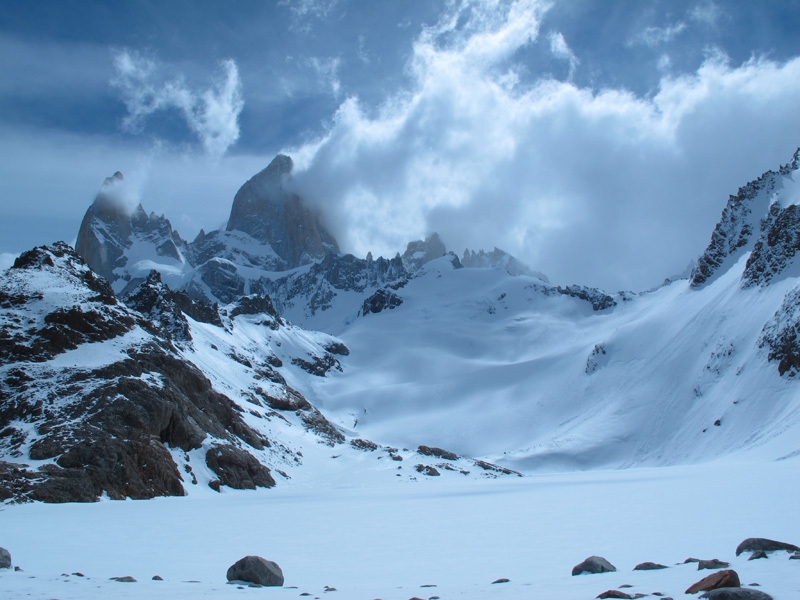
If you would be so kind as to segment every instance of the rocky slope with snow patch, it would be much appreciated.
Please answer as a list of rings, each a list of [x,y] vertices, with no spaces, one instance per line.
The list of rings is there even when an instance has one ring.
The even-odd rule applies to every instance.
[[[342,370],[340,360],[350,353],[341,341],[327,334],[299,329],[281,317],[268,297],[250,294],[222,307],[193,302],[185,292],[169,290],[156,270],[120,300],[106,281],[96,274],[63,242],[24,253],[0,280],[0,500],[91,501],[103,495],[113,498],[148,498],[164,495],[184,495],[190,485],[239,488],[272,487],[277,477],[290,478],[310,460],[318,471],[335,458],[343,466],[358,462],[364,449],[379,450],[379,446],[368,441],[346,444],[352,433],[335,426],[305,397],[316,393],[313,381]],[[386,457],[385,477],[398,475],[388,462],[413,457],[414,452],[383,448],[377,459]],[[342,447],[333,457],[324,449]],[[462,466],[450,470],[468,475]]]

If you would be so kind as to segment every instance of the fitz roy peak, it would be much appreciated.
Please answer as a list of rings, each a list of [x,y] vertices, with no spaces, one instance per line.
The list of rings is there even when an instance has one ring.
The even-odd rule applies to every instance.
[[[226,231],[240,231],[265,244],[269,244],[286,265],[281,270],[291,269],[321,259],[329,252],[338,254],[339,248],[337,242],[321,223],[320,216],[304,206],[299,196],[284,189],[284,183],[290,176],[293,166],[292,158],[279,154],[267,167],[245,183],[235,195]]]
[[[495,478],[558,469],[616,468],[694,463],[731,455],[775,460],[800,454],[800,190],[800,149],[787,164],[743,186],[724,206],[711,240],[690,277],[641,293],[610,293],[579,285],[557,286],[501,250],[465,250],[461,260],[433,233],[391,258],[342,254],[320,218],[286,187],[292,160],[280,156],[238,191],[226,230],[201,233],[190,243],[181,238],[166,219],[126,203],[124,181],[118,173],[106,181],[82,222],[76,251],[62,242],[25,252],[0,278],[0,500],[70,501],[183,494],[195,486],[247,488],[279,486],[288,479],[313,486],[313,474],[361,469],[380,480],[413,481],[423,478]]]

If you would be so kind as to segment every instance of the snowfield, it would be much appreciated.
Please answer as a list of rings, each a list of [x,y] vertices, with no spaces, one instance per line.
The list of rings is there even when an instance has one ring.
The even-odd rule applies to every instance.
[[[728,461],[689,466],[563,473],[494,480],[421,479],[388,481],[375,476],[369,469],[355,468],[332,477],[320,472],[269,490],[216,493],[204,486],[189,486],[189,497],[60,505],[29,504],[0,508],[0,541],[23,571],[0,570],[0,596],[11,599],[172,598],[296,598],[305,593],[318,598],[406,600],[413,597],[587,600],[628,583],[627,592],[683,597],[684,590],[707,574],[692,564],[675,565],[690,557],[725,560],[738,573],[744,586],[756,582],[777,600],[800,598],[800,563],[785,552],[772,552],[767,560],[747,561],[748,553],[735,557],[736,546],[746,537],[766,537],[792,543],[800,542],[800,522],[796,517],[800,485],[800,457],[772,463]],[[278,562],[286,578],[284,588],[255,589],[226,584],[225,572],[232,563],[250,553]],[[591,555],[602,555],[618,568],[616,573],[571,576],[572,567]],[[662,571],[631,571],[635,565],[648,560],[670,566]],[[137,583],[119,583],[108,578],[131,575]],[[165,581],[150,580],[158,573]],[[502,577],[510,582],[491,584]]]
[[[343,370],[315,383],[316,391],[303,391],[334,422],[367,438],[397,446],[436,445],[463,455],[478,456],[522,472],[687,464],[757,450],[765,460],[774,460],[800,450],[800,396],[795,378],[778,376],[777,363],[768,363],[766,350],[758,346],[762,329],[780,307],[787,292],[798,284],[792,277],[763,288],[740,289],[746,257],[705,289],[694,290],[682,279],[647,294],[618,297],[616,307],[595,313],[588,302],[552,292],[533,277],[511,277],[500,269],[454,269],[447,256],[431,262],[400,291],[402,306],[356,319],[337,335],[352,351],[342,362]]]

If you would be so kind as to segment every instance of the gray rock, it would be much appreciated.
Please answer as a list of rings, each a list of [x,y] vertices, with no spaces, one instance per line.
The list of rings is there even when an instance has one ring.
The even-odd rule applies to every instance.
[[[590,556],[582,562],[575,566],[572,571],[573,576],[579,575],[583,573],[588,573],[592,574],[608,572],[613,572],[617,570],[611,563],[604,558],[599,556]]]
[[[254,176],[241,187],[235,196],[227,227],[228,231],[236,230],[244,232],[263,243],[269,243],[275,252],[286,263],[286,268],[292,268],[321,259],[329,252],[338,253],[339,249],[335,239],[322,224],[319,214],[306,207],[299,196],[287,190],[284,186],[289,180],[293,165],[292,158],[279,154],[264,170]]]
[[[748,559],[749,560],[764,559],[768,558],[768,557],[767,553],[763,550],[757,550],[759,551],[754,551]]]
[[[123,582],[127,583],[138,582],[137,581],[134,577],[130,576],[121,576],[117,577],[111,577],[110,580],[112,581]]]
[[[793,552],[800,551],[800,547],[792,544],[763,538],[747,538],[737,546],[736,555],[738,556],[744,552],[749,551],[754,552],[759,551],[770,552],[783,550],[789,552]]]
[[[635,566],[633,570],[657,570],[669,568],[666,566],[661,564],[650,562],[644,562]]]
[[[0,546],[0,568],[11,568],[11,564],[12,565],[10,552],[6,549]]]
[[[274,562],[263,558],[259,556],[246,556],[235,563],[227,570],[227,581],[240,581],[258,584],[263,586],[278,587],[283,586],[284,578],[281,568]]]
[[[761,591],[744,588],[720,588],[707,592],[699,597],[711,600],[773,600],[772,596]]]
[[[698,561],[698,570],[711,569],[721,569],[729,567],[729,563],[715,559],[709,560],[702,560]]]

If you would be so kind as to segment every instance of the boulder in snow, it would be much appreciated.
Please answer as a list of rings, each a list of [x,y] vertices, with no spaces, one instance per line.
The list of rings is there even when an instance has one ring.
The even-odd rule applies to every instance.
[[[631,599],[635,597],[618,590],[608,590],[595,597],[601,599]]]
[[[707,591],[719,588],[738,588],[741,586],[738,574],[733,570],[723,570],[711,574],[695,583],[686,590],[685,594],[694,594],[701,591]]]
[[[730,566],[727,562],[716,559],[709,560],[702,560],[698,561],[698,570],[711,569],[719,569],[726,568]]]
[[[227,581],[241,581],[258,584],[264,586],[279,587],[283,586],[284,578],[281,568],[274,562],[263,558],[259,556],[246,556],[235,563],[227,570]]]
[[[758,551],[770,552],[783,550],[789,552],[793,552],[800,551],[800,547],[792,544],[763,538],[747,538],[737,546],[736,555],[738,556],[744,552],[749,551],[753,552]]]
[[[699,597],[712,600],[773,600],[772,596],[758,590],[743,588],[722,588],[709,591]]]
[[[640,570],[657,570],[669,568],[666,566],[658,563],[648,562],[644,562],[635,566],[633,570],[635,571]]]
[[[579,575],[583,573],[588,573],[592,574],[608,572],[613,572],[617,570],[611,563],[604,558],[599,556],[590,556],[582,562],[575,566],[572,571],[573,576]]]
[[[0,546],[0,568],[11,568],[11,564],[12,565],[10,552],[6,549]]]

